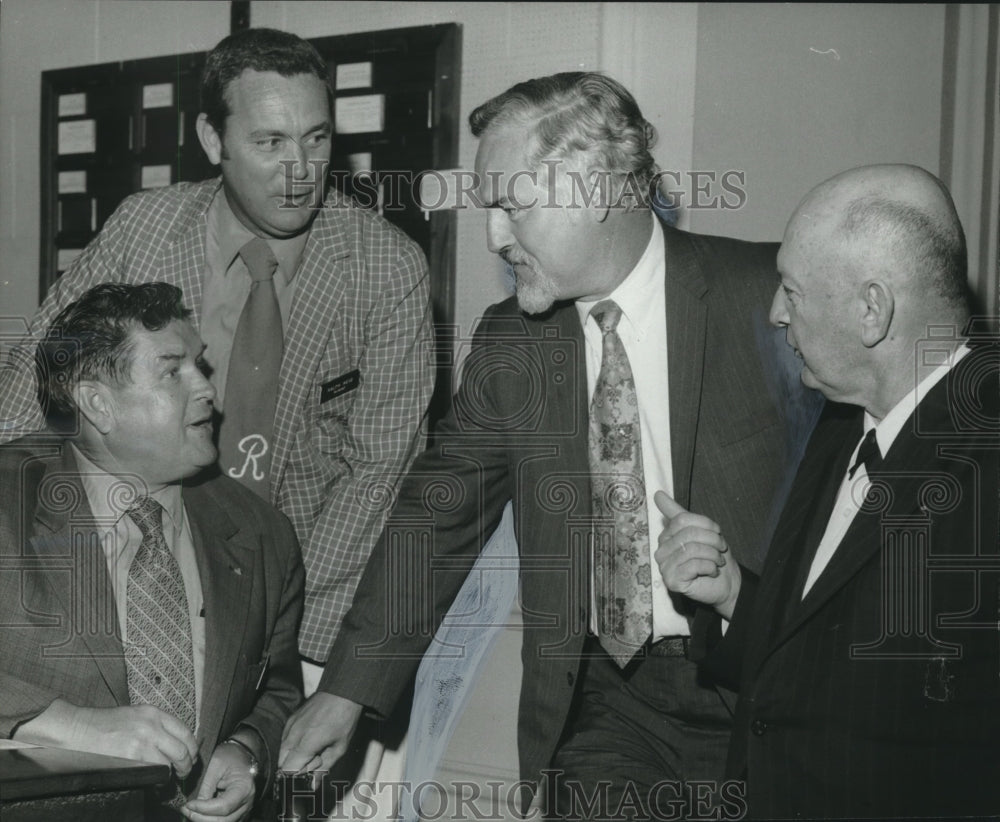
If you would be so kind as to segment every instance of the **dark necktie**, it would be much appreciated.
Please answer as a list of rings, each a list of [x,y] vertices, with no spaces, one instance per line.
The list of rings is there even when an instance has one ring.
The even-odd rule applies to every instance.
[[[882,468],[883,458],[876,439],[876,430],[873,426],[867,433],[860,444],[855,463],[850,468],[848,474],[849,479],[853,479],[858,468],[863,464],[869,476]]]
[[[282,320],[273,282],[277,261],[266,241],[256,237],[238,251],[252,280],[251,289],[241,314],[233,340],[224,400],[224,410],[219,439],[219,460],[224,472],[254,491],[264,499],[270,501],[269,472],[273,447],[273,427],[283,346]]]
[[[830,490],[829,499],[826,494],[818,495],[816,501],[806,534],[803,564],[799,573],[801,578],[796,590],[805,593],[805,586],[813,572],[813,565],[818,563],[819,568],[824,570],[831,561],[838,546],[831,546],[819,556],[818,552],[833,512],[835,497],[843,478],[842,474],[831,474],[826,483]],[[857,458],[848,471],[848,480],[853,480],[859,467],[864,464],[869,480],[874,472],[881,470],[883,461],[877,441],[874,427],[867,432],[858,448]],[[866,502],[872,498],[873,491],[869,488],[866,494]],[[790,608],[788,614],[794,613]],[[816,579],[822,574],[821,570]]]
[[[590,409],[589,449],[595,525],[594,574],[598,632],[601,645],[622,668],[626,665],[650,636],[652,628],[652,605],[648,523],[636,389],[628,358],[616,329],[622,310],[612,301],[601,301],[590,311],[602,332],[602,360]]]

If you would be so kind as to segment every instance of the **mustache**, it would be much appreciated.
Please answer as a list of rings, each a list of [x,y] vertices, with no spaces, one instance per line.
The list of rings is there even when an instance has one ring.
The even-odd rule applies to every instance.
[[[504,249],[499,252],[499,256],[508,266],[512,267],[516,265],[522,265],[527,264],[527,259],[522,255],[510,249]]]

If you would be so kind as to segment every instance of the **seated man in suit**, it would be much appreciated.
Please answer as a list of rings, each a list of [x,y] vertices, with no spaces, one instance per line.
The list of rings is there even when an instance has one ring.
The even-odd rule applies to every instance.
[[[832,401],[811,438],[759,579],[731,559],[723,528],[660,497],[661,509],[673,519],[660,538],[656,557],[669,588],[710,606],[730,623],[723,637],[703,615],[704,669],[738,679],[740,694],[728,766],[731,775],[745,777],[751,817],[865,817],[982,815],[1000,810],[997,741],[1000,736],[1000,648],[997,641],[1000,432],[999,347],[970,324],[964,235],[950,196],[938,179],[914,166],[886,165],[851,169],[823,183],[807,196],[790,219],[778,257],[780,280],[770,314],[803,361],[802,380]]]
[[[159,282],[139,285],[107,284],[93,288],[59,314],[39,348],[40,396],[49,419],[66,436],[34,435],[0,447],[0,643],[0,737],[171,765],[177,778],[163,792],[158,817],[176,818],[176,807],[190,820],[242,819],[253,805],[257,779],[273,771],[283,723],[301,699],[301,675],[295,637],[302,610],[303,568],[295,535],[287,519],[231,478],[198,474],[216,461],[212,427],[213,388],[203,373],[202,345],[176,287]]]

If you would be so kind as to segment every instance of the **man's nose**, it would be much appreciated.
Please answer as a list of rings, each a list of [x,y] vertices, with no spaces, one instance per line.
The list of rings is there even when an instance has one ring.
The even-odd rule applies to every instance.
[[[310,173],[309,162],[309,157],[307,151],[297,142],[289,140],[288,154],[282,160],[282,164],[286,175],[292,179],[297,180],[303,180],[308,178]]]
[[[217,396],[216,390],[214,386],[205,374],[198,368],[193,387],[193,392],[197,400],[203,400],[208,402],[214,404]]]
[[[507,216],[503,210],[498,208],[488,208],[487,213],[487,248],[493,253],[498,253],[512,243],[512,237],[507,224]]]
[[[783,288],[779,285],[772,300],[769,316],[770,323],[778,327],[784,327],[788,325],[788,316],[786,303],[786,299]]]

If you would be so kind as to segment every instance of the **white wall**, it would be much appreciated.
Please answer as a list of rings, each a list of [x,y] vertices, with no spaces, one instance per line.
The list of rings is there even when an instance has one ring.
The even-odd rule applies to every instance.
[[[700,170],[744,169],[749,193],[744,209],[692,213],[691,225],[694,230],[752,239],[780,239],[788,215],[808,188],[837,172],[858,165],[889,161],[914,163],[938,174],[940,139],[944,11],[942,5],[848,4],[700,4],[694,114],[694,166]]]

